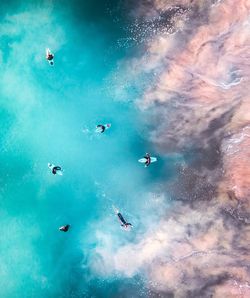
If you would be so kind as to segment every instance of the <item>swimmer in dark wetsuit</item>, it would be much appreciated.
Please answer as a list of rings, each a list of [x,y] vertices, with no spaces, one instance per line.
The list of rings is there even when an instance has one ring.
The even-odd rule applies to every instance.
[[[53,59],[54,59],[54,55],[48,50],[47,51],[46,58],[50,64],[51,65],[53,65],[54,64]]]
[[[146,159],[145,166],[146,167],[148,167],[151,163],[151,158],[149,153],[145,153],[147,154],[143,157]]]
[[[132,224],[127,222],[126,221],[123,217],[121,213],[119,212],[118,211],[117,215],[121,224],[122,227],[126,229],[130,226],[132,227]]]
[[[59,228],[60,231],[67,232],[69,230],[70,226],[69,224],[66,225]]]
[[[103,125],[100,124],[95,127],[100,128],[101,128],[100,134],[101,132],[102,134],[105,130],[107,128]]]
[[[60,166],[55,166],[54,168],[53,166],[52,172],[55,176],[56,175],[58,170],[62,170]]]
[[[52,61],[54,57],[53,54],[49,53],[47,56],[47,60],[51,61],[51,59]]]

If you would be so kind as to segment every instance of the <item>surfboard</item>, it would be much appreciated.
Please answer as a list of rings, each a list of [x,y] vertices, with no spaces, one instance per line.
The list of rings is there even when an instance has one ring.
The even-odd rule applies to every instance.
[[[48,163],[48,167],[51,171],[52,173],[52,171],[55,166],[56,165]],[[56,174],[62,176],[63,175],[63,171],[62,170],[58,170],[57,169]]]
[[[102,128],[100,127],[96,127],[96,130],[94,130],[98,133],[101,133],[102,132]],[[105,130],[109,129],[111,126],[110,122],[109,124],[104,124]]]
[[[138,162],[143,163],[145,163],[147,161],[146,158],[142,158],[138,160]],[[153,163],[157,161],[157,158],[155,157],[151,157],[151,163]]]

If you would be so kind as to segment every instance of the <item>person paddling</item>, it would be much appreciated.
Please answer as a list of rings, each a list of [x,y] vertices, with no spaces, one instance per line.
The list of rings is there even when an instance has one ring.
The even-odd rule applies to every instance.
[[[50,50],[48,49],[46,49],[46,59],[49,63],[50,65],[54,65],[54,61],[52,60],[54,60],[54,56]]]
[[[61,167],[59,166],[55,166],[54,164],[48,163],[48,167],[51,171],[53,175],[56,175],[57,174],[61,176],[62,174],[63,176],[63,172]]]
[[[146,159],[145,166],[146,167],[148,167],[151,163],[151,158],[149,153],[145,153],[147,154],[143,157]]]
[[[98,130],[100,133],[104,133],[105,129],[106,129],[104,125],[100,124],[95,127],[100,130]]]
[[[103,133],[104,133],[105,130],[110,128],[111,126],[111,124],[103,124],[105,125],[101,124],[98,124],[96,127],[96,132]]]
[[[133,227],[132,224],[126,221],[118,209],[114,206],[113,207],[114,211],[116,214],[120,223],[122,228],[128,231]]]
[[[70,226],[68,223],[67,225],[65,225],[59,228],[59,230],[63,232],[67,232],[69,230]]]
[[[133,226],[132,225],[132,224],[127,222],[124,218],[120,212],[118,212],[117,215],[121,224],[121,228],[122,226],[124,229],[128,229]]]

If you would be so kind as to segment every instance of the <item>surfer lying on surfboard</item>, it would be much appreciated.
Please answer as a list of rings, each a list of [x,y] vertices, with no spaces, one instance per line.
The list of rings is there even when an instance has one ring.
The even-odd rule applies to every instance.
[[[63,173],[62,172],[62,168],[60,166],[56,166],[50,163],[48,163],[48,166],[51,171],[54,175],[59,174],[57,175],[62,175]]]
[[[54,65],[54,60],[53,62],[54,56],[50,50],[50,49],[47,48],[46,51],[46,59],[52,67],[53,63]]]
[[[67,232],[69,230],[70,226],[69,224],[66,225],[59,228],[60,231]]]
[[[149,166],[151,162],[151,158],[149,153],[145,153],[147,154],[143,157],[146,159],[145,166],[148,167]]]
[[[104,124],[100,124],[96,126],[96,132],[103,133],[104,133],[105,130],[110,128],[111,126],[111,124],[106,124],[102,125]]]
[[[120,210],[116,209],[113,205],[113,208],[114,210],[117,215],[117,216],[122,228],[128,231],[133,227],[132,224],[127,222],[119,211]]]
[[[147,154],[142,158],[138,160],[138,162],[146,164],[145,165],[145,167],[147,167],[152,163],[156,162],[157,160],[157,158],[155,157],[151,157],[149,153],[145,153]]]

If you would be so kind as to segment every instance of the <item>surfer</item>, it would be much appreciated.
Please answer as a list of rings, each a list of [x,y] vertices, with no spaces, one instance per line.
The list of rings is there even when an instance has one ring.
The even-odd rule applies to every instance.
[[[62,172],[62,168],[60,166],[56,166],[52,164],[49,163],[48,166],[51,170],[54,175],[56,175],[59,170],[61,174]]]
[[[146,159],[145,166],[146,167],[148,167],[151,163],[151,158],[149,153],[145,153],[147,154],[143,157]]]
[[[125,229],[129,229],[127,228],[132,227],[132,224],[127,222],[126,221],[123,217],[121,213],[119,213],[121,212],[117,213],[117,215],[121,224],[121,228],[122,227]]]
[[[107,124],[103,125],[104,124],[98,124],[96,127],[96,131],[102,133],[104,133],[105,130],[111,127],[111,124]]]
[[[104,125],[103,125],[100,124],[95,127],[98,129],[100,129],[100,133],[103,133],[105,130],[106,129]]]
[[[60,231],[67,232],[69,230],[70,226],[68,223],[67,225],[65,225],[59,228]]]
[[[53,59],[54,59],[54,55],[51,53],[49,49],[47,49],[46,52],[46,58],[50,65],[53,65],[54,64]]]
[[[149,153],[146,153],[144,157],[138,160],[138,162],[142,163],[146,166],[144,167],[148,167],[151,163],[153,163],[157,161],[157,158],[156,157],[152,157]]]
[[[133,227],[132,224],[127,222],[119,211],[120,210],[116,209],[113,205],[113,208],[115,212],[117,215],[117,216],[122,228],[126,230],[128,230]]]

